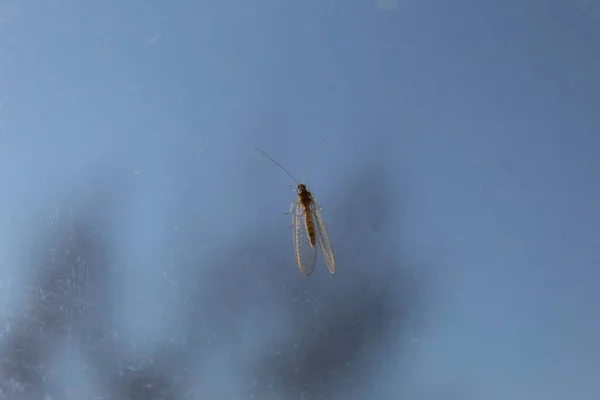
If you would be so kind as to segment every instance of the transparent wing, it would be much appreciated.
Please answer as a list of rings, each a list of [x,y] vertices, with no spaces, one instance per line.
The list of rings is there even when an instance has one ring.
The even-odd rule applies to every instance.
[[[305,225],[304,218],[305,214],[302,206],[296,201],[292,206],[292,224],[293,234],[294,250],[299,270],[305,276],[311,275],[314,270],[316,262],[317,248],[311,246],[309,240]]]
[[[316,239],[318,244],[321,249],[324,260],[331,274],[335,273],[335,260],[333,251],[325,223],[316,199],[313,196],[310,208],[314,217],[315,225]]]

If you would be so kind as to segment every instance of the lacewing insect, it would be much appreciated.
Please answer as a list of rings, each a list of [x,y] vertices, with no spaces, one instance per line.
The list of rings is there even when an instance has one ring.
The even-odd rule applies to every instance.
[[[316,263],[317,253],[317,244],[321,249],[323,258],[331,274],[335,273],[335,262],[333,250],[330,241],[326,226],[316,199],[307,188],[304,182],[307,174],[319,150],[317,150],[310,161],[301,183],[280,164],[262,150],[255,148],[284,171],[297,183],[297,200],[293,202],[288,213],[292,215],[293,242],[295,255],[298,267],[302,275],[308,276],[312,274]]]

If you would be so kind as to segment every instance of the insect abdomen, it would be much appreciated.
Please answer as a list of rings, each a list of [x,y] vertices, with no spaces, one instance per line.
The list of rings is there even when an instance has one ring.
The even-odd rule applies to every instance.
[[[305,220],[306,230],[308,234],[310,245],[314,248],[316,243],[316,238],[314,222],[312,213],[309,208],[305,208]]]
[[[311,247],[315,247],[316,243],[316,237],[314,221],[312,212],[310,208],[312,201],[312,197],[311,192],[307,190],[305,185],[301,184],[298,187],[298,197],[305,214],[305,227],[308,234],[309,240]]]

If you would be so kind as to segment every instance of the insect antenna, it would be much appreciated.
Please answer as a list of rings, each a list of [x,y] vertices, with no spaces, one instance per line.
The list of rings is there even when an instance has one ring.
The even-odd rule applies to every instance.
[[[262,150],[258,148],[256,148],[254,149],[260,152],[270,160],[278,166],[289,176],[298,184],[300,184],[300,182],[288,171],[280,164],[271,157],[266,153]]]
[[[322,147],[324,143],[327,139],[327,137],[325,137],[321,142],[320,144],[313,155],[310,161],[302,179],[303,184],[304,182],[306,177],[317,155],[322,148]]]

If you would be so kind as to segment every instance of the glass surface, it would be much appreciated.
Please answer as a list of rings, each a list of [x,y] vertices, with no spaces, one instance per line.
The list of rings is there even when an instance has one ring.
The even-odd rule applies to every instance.
[[[360,0],[279,1],[269,0],[145,1],[2,0],[0,8],[0,400],[178,399],[327,399],[596,400],[600,398],[600,320],[598,316],[600,269],[600,2]],[[311,276],[299,274],[287,211],[297,196],[295,183],[253,148],[262,148],[300,179],[312,154],[327,137],[307,177],[307,188],[317,197],[335,255],[335,274],[331,275],[320,252]]]

